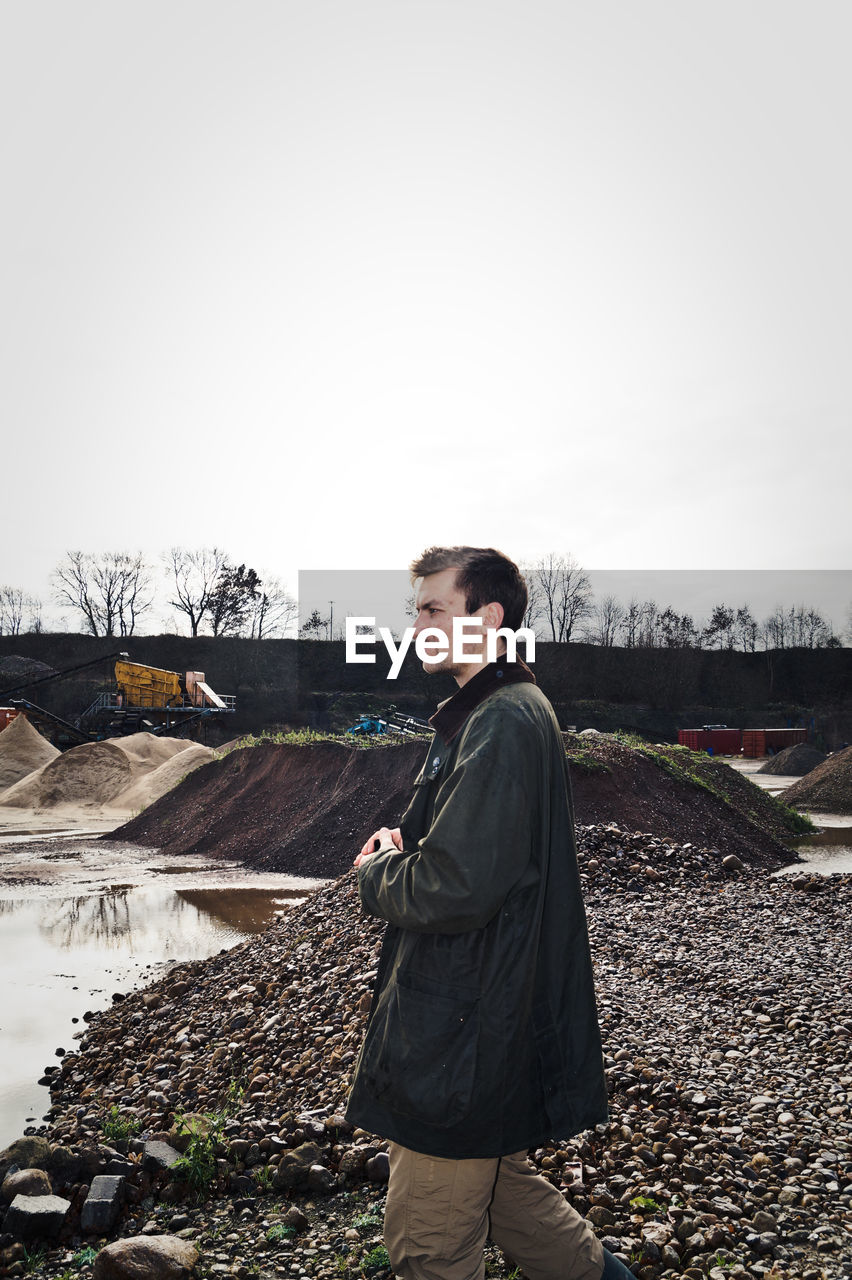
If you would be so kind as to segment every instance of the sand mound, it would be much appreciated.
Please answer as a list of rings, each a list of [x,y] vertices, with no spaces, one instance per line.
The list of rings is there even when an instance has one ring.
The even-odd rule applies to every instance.
[[[38,810],[71,806],[90,808],[105,805],[133,783],[133,771],[129,757],[110,741],[81,744],[59,756],[6,790],[0,797],[0,805]]]
[[[141,766],[145,769],[156,769],[177,755],[198,744],[182,739],[156,736],[147,732],[140,732],[133,735],[111,740],[114,745],[124,752],[135,766]]]
[[[805,743],[798,743],[784,749],[762,765],[758,772],[777,775],[798,776],[802,777],[827,759],[825,753]]]
[[[60,753],[32,725],[24,715],[18,715],[0,734],[0,791],[8,788],[57,757]]]
[[[0,795],[0,805],[39,811],[56,808],[82,807],[88,810],[106,807],[132,811],[144,807],[162,795],[193,768],[213,757],[213,751],[182,739],[157,737],[145,732],[119,739],[83,744],[60,755],[29,726],[30,733],[35,735],[50,754],[40,760],[40,767],[32,766]],[[1,736],[6,737],[20,717]]]
[[[111,807],[133,812],[143,810],[158,800],[174,787],[188,774],[215,757],[214,751],[202,745],[193,743],[183,743],[181,750],[148,773],[119,795],[111,803]]]
[[[797,807],[824,813],[852,814],[852,745],[831,755],[799,781],[791,785],[784,793],[784,801]]]

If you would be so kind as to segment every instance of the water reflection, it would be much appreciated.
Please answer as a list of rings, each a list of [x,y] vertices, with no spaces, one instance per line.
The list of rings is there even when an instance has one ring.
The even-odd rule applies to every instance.
[[[46,1065],[58,1062],[57,1048],[71,1051],[83,1026],[82,1013],[109,1005],[114,991],[124,992],[150,979],[164,963],[204,959],[260,930],[310,889],[303,883],[257,888],[244,885],[176,889],[163,880],[133,886],[112,875],[86,892],[78,882],[73,893],[61,894],[61,884],[1,887],[0,970],[4,977],[0,1007],[0,1150],[17,1137],[33,1119],[39,1124],[50,1100],[47,1089],[37,1084]]]

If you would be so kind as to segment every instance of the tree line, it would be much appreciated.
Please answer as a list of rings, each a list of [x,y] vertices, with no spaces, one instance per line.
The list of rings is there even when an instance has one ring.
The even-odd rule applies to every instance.
[[[53,599],[58,606],[74,610],[88,635],[108,637],[128,637],[138,633],[140,622],[153,609],[157,595],[155,580],[158,575],[167,581],[167,604],[179,614],[190,635],[239,636],[261,639],[281,635],[297,621],[298,602],[274,575],[261,575],[244,563],[236,564],[218,547],[193,549],[174,547],[162,555],[160,573],[141,553],[68,551],[52,573]],[[0,587],[0,635],[43,631],[41,602],[16,588]]]
[[[530,596],[524,622],[540,639],[564,643],[580,641],[608,647],[647,648],[714,648],[752,652],[763,649],[842,647],[842,640],[818,610],[810,606],[778,606],[770,616],[758,621],[748,604],[716,603],[704,621],[651,599],[622,602],[612,595],[594,596],[588,575],[572,556],[552,553],[522,567]],[[232,560],[221,548],[171,548],[161,556],[160,577],[167,582],[167,604],[179,615],[190,635],[239,636],[260,639],[295,633],[298,625],[299,603],[278,578]],[[85,631],[93,636],[120,637],[136,635],[140,622],[155,607],[157,570],[141,553],[67,551],[51,576],[55,603],[78,614]],[[0,634],[38,633],[44,630],[42,602],[19,588],[0,586]],[[305,638],[332,639],[332,621],[314,610],[298,630]],[[850,604],[845,632],[852,642],[852,608]]]

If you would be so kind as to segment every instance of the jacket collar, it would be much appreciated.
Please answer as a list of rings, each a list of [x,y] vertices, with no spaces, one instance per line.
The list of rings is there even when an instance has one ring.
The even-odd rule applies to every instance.
[[[440,704],[437,711],[430,717],[429,724],[447,744],[451,743],[461,730],[467,718],[476,707],[496,690],[506,685],[519,682],[536,683],[535,675],[520,658],[510,664],[504,652],[495,661],[485,666],[453,695]]]

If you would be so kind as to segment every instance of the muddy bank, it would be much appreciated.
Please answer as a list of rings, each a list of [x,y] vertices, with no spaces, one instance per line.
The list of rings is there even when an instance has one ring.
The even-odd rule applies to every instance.
[[[115,838],[160,848],[172,854],[197,853],[242,859],[251,868],[317,876],[336,876],[348,869],[363,840],[380,824],[395,826],[410,799],[412,783],[429,745],[420,741],[365,749],[329,742],[304,746],[259,745],[232,752],[222,760],[200,768],[149,809],[115,832]],[[781,842],[792,833],[789,818],[776,802],[723,763],[677,748],[638,749],[605,734],[589,738],[565,735],[571,770],[576,820],[582,824],[609,822],[683,843],[708,844],[765,866],[780,866],[792,858]]]

